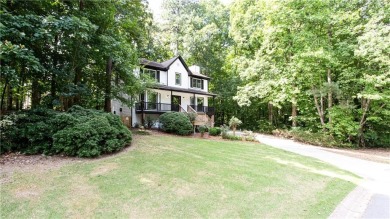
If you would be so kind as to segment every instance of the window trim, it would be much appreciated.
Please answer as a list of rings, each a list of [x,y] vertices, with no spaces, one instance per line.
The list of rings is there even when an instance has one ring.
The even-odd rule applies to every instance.
[[[182,84],[182,80],[181,73],[177,72],[175,72],[175,85],[177,85],[181,86]],[[177,75],[179,75],[179,78],[178,78],[180,81],[180,83],[177,83],[177,77],[176,79]]]
[[[191,88],[199,89],[203,89],[202,87],[203,79],[202,79],[191,77]],[[198,86],[199,84],[199,88]]]

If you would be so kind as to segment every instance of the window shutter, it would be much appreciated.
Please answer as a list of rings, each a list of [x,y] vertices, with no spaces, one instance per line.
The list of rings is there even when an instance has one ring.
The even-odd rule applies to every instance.
[[[190,86],[192,89],[193,85],[193,78],[190,78]]]
[[[160,82],[160,71],[157,71],[157,82]]]
[[[204,80],[201,80],[201,89],[204,89]]]

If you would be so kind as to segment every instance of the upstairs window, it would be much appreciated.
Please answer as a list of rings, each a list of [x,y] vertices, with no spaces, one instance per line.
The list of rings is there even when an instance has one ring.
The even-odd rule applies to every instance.
[[[159,72],[155,70],[147,69],[143,69],[143,75],[146,79],[147,78],[151,79],[157,82],[159,81]]]
[[[202,79],[192,78],[191,81],[191,86],[192,88],[196,88],[203,89],[203,81]]]
[[[175,76],[175,85],[181,85],[181,74],[180,73],[176,73]]]

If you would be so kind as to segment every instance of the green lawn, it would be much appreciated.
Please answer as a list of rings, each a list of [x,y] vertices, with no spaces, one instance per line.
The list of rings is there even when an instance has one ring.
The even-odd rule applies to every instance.
[[[15,172],[10,180],[3,181],[1,185],[1,218],[127,218],[131,217],[142,218],[186,218],[203,217],[214,218],[218,217],[271,218],[326,218],[336,206],[356,185],[357,177],[319,161],[255,143],[216,141],[160,135],[152,136],[134,136],[133,150],[128,150],[109,157],[72,163],[56,169]]]

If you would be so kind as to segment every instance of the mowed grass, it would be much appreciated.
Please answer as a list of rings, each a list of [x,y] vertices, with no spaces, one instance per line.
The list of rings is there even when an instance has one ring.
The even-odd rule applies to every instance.
[[[200,217],[217,218],[224,217],[235,218],[239,217],[246,218],[326,218],[343,198],[356,186],[357,177],[319,161],[256,143],[217,141],[160,135],[135,136],[134,149],[125,151],[109,157],[92,160],[87,160],[66,165],[58,169],[15,172],[10,180],[3,181],[1,188],[1,218],[173,218],[189,218]]]

